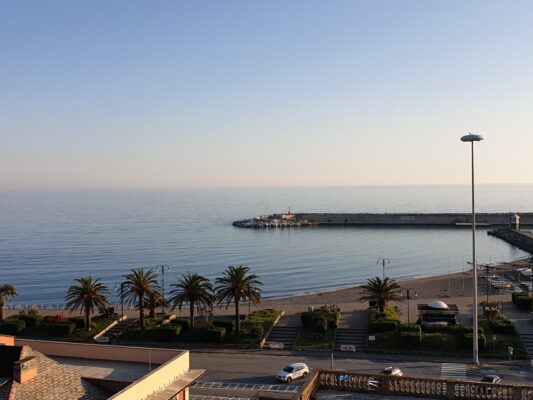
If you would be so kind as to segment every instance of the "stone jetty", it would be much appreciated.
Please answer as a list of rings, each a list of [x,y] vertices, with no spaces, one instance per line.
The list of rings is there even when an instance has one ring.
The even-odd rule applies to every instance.
[[[350,225],[371,226],[446,226],[467,227],[472,225],[471,213],[293,213],[264,215],[254,218],[232,222],[234,226],[245,228],[280,228],[314,226],[331,226],[335,225],[342,226]],[[476,226],[485,227],[515,227],[517,218],[522,226],[533,226],[533,213],[476,213]]]

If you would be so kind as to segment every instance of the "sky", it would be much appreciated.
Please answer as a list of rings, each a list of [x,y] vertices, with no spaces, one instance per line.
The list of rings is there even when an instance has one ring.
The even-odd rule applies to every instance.
[[[485,140],[475,145],[477,183],[532,183],[533,117],[533,1],[432,1],[382,0],[282,1],[226,0],[200,1],[60,1],[0,0],[0,190],[67,188],[106,188],[458,184],[470,181],[470,147],[458,139],[469,131],[483,135]]]

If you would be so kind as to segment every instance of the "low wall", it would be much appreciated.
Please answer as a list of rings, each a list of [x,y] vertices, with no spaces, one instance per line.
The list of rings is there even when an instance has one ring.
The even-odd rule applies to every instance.
[[[169,349],[139,347],[125,346],[119,346],[103,344],[94,344],[74,343],[54,341],[46,341],[16,338],[14,343],[18,346],[27,346],[48,356],[54,356],[115,361],[138,362],[142,363],[163,364],[179,355],[187,354],[188,361],[188,351]]]

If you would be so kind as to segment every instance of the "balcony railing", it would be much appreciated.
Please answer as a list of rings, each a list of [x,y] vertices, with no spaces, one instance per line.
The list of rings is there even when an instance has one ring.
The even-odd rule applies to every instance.
[[[299,398],[303,400],[309,400],[318,389],[354,392],[374,393],[381,395],[395,395],[417,397],[426,397],[449,400],[533,400],[533,386],[528,386],[449,380],[434,378],[404,377],[397,377],[337,371],[318,370],[311,374],[302,388]]]

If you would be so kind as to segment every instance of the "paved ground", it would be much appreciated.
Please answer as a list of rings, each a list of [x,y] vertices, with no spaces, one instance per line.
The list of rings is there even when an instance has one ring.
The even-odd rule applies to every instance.
[[[374,374],[389,366],[398,366],[406,376],[429,377],[441,377],[466,374],[466,379],[477,381],[486,374],[496,373],[502,376],[504,383],[530,384],[533,380],[533,371],[528,361],[496,361],[476,367],[468,364],[469,359],[433,359],[429,357],[413,357],[357,353],[347,355],[336,353],[333,363],[333,369]],[[207,369],[206,374],[202,377],[202,381],[225,382],[271,385],[275,383],[274,374],[285,365],[297,361],[305,362],[312,368],[331,369],[331,355],[327,353],[313,353],[269,352],[260,351],[238,352],[225,351],[217,352],[208,352],[190,351],[190,366],[194,369]],[[150,371],[150,365],[146,364],[52,357],[57,361],[68,365],[76,370],[83,376],[123,380],[135,380]],[[449,373],[443,375],[443,371],[449,371]],[[452,369],[448,364],[454,364]],[[158,367],[152,364],[152,368]]]

